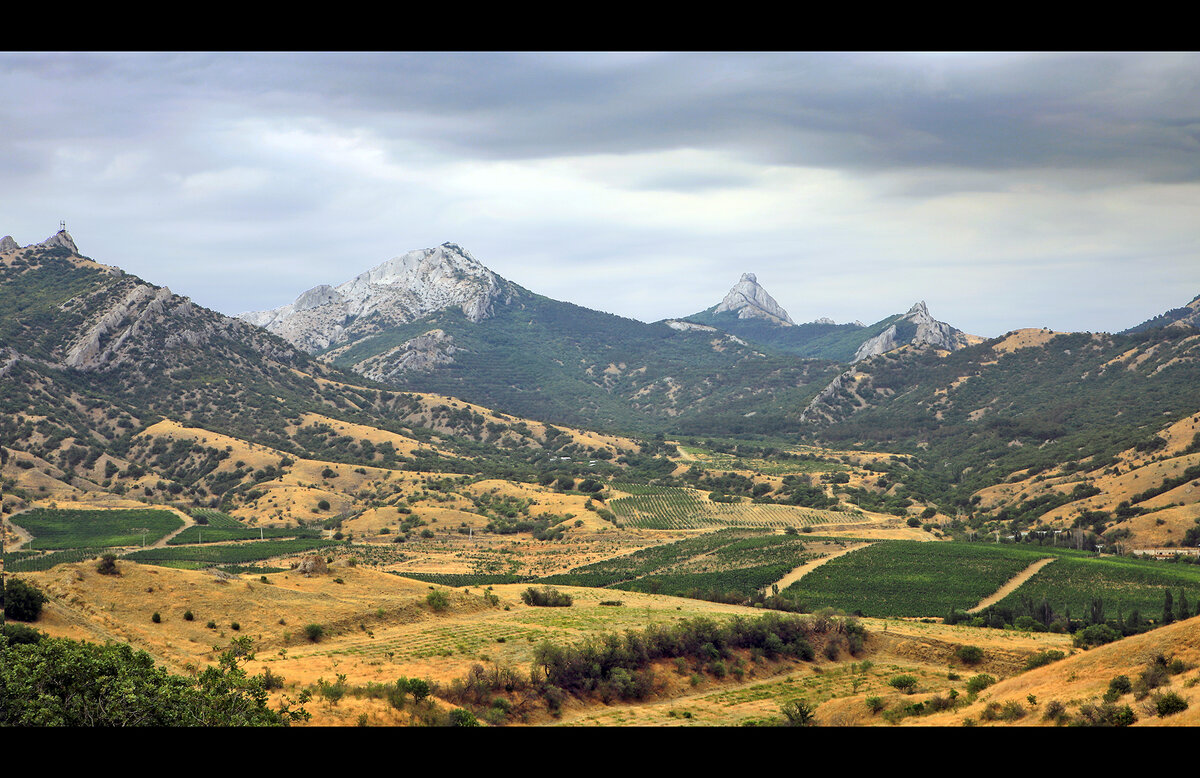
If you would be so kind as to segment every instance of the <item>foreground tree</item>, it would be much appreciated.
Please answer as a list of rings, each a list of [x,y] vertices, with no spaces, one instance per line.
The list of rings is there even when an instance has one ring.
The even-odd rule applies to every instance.
[[[41,591],[31,584],[21,579],[11,578],[6,583],[3,600],[4,618],[24,622],[34,622],[39,619],[46,597]]]
[[[303,707],[292,710],[288,701],[276,711],[268,707],[266,685],[262,677],[249,677],[239,663],[243,656],[250,658],[247,638],[221,655],[217,666],[207,668],[194,679],[169,673],[144,652],[135,652],[128,644],[97,644],[61,638],[47,638],[31,644],[15,645],[0,635],[0,725],[25,726],[281,726],[310,718]],[[301,695],[301,705],[308,699]]]

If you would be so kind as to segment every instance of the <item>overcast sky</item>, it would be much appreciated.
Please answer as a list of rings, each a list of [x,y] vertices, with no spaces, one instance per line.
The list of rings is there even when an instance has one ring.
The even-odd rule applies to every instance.
[[[63,218],[82,252],[228,314],[278,307],[319,283],[336,284],[405,251],[456,241],[497,273],[537,293],[645,321],[687,315],[715,305],[744,272],[751,272],[798,323],[821,317],[870,323],[924,299],[934,317],[984,337],[1027,326],[1115,332],[1200,295],[1200,54],[856,53],[782,54],[442,54],[0,54],[0,231],[25,246],[52,235]]]

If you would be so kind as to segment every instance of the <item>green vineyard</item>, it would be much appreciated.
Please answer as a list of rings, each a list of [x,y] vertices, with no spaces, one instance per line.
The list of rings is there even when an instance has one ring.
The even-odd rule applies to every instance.
[[[150,545],[183,525],[182,519],[170,511],[150,509],[87,510],[71,509],[48,509],[38,508],[17,515],[9,520],[31,533],[33,539],[27,546],[27,550],[56,550]]]
[[[344,544],[336,541],[303,538],[294,540],[269,540],[258,542],[221,545],[208,545],[178,546],[160,549],[145,549],[128,554],[125,558],[139,563],[158,564],[178,562],[191,562],[213,564],[241,564],[260,561],[278,556],[291,555]]]
[[[168,545],[194,545],[200,543],[215,543],[228,541],[291,538],[316,538],[321,536],[320,530],[307,528],[252,528],[232,517],[214,509],[193,509],[192,514],[197,520],[197,525],[188,528],[175,537],[168,541]]]
[[[723,503],[711,502],[703,492],[677,487],[659,487],[617,483],[613,488],[631,493],[632,496],[613,499],[609,503],[609,507],[620,522],[627,525],[647,529],[678,530],[735,527],[774,529],[796,527],[854,523],[862,520],[861,514],[796,507],[785,505],[745,502]]]

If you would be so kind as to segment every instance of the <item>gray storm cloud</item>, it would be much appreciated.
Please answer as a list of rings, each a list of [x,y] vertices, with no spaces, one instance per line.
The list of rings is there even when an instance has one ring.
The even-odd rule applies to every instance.
[[[393,54],[0,54],[0,230],[27,244],[42,239],[65,217],[84,251],[225,312],[274,307],[314,284],[330,282],[413,248],[456,240],[501,274],[547,295],[645,320],[684,315],[714,304],[743,272],[752,271],[796,318],[874,319],[928,298],[934,315],[981,335],[1046,324],[1061,329],[1121,329],[1200,293],[1194,220],[1200,194],[1200,56],[1192,54],[741,54],[450,54],[409,52]]]

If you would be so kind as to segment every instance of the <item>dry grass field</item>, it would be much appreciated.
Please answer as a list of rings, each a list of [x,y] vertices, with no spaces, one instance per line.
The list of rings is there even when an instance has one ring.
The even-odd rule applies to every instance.
[[[236,637],[250,637],[257,655],[246,667],[255,674],[267,669],[284,679],[282,694],[292,697],[342,676],[349,692],[336,702],[317,695],[307,704],[315,725],[354,725],[365,715],[368,725],[409,724],[411,714],[393,709],[384,698],[360,694],[368,684],[392,684],[400,676],[426,678],[444,684],[466,675],[473,665],[510,666],[528,673],[536,644],[546,640],[565,645],[603,634],[696,617],[759,616],[762,610],[658,595],[561,586],[576,600],[570,608],[527,607],[519,596],[525,585],[492,586],[496,600],[489,604],[482,587],[450,590],[336,560],[327,574],[305,577],[294,572],[226,578],[203,572],[150,567],[121,561],[121,576],[100,576],[93,563],[73,564],[26,576],[52,597],[37,627],[53,635],[100,641],[117,640],[146,651],[177,673],[203,667]],[[530,724],[685,726],[739,725],[778,718],[781,705],[796,698],[813,704],[820,724],[868,725],[885,723],[865,706],[866,697],[879,696],[888,707],[963,686],[949,675],[986,672],[1004,680],[950,718],[904,719],[902,723],[959,723],[987,701],[1031,693],[1080,699],[1100,688],[1117,672],[1132,673],[1144,655],[1162,647],[1200,659],[1196,620],[1123,642],[1138,646],[1133,654],[1104,647],[1029,674],[1017,675],[1029,655],[1052,647],[1070,653],[1070,636],[1011,632],[899,620],[864,619],[869,634],[864,651],[855,658],[843,652],[832,662],[819,652],[815,662],[753,660],[748,654],[739,657],[742,677],[723,677],[663,663],[656,668],[657,695],[641,703],[568,701],[558,719],[540,713]],[[968,672],[954,656],[960,645],[980,646],[985,660]],[[917,693],[907,696],[889,684],[898,673],[918,677]],[[449,605],[439,612],[427,602],[431,590],[445,593]],[[324,634],[314,643],[304,633],[309,624],[320,624]],[[1070,682],[1054,671],[1079,661]],[[620,606],[599,604],[619,598]]]

